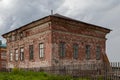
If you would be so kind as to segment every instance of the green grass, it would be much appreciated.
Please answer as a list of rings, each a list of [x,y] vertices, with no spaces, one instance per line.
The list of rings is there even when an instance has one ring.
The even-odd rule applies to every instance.
[[[14,71],[7,73],[9,72],[0,72],[0,80],[89,80],[91,79],[87,79],[83,78],[85,79],[79,79],[81,78],[77,79],[79,78],[75,79],[70,76],[62,76],[58,75],[48,74],[44,72],[40,72],[26,71],[15,69],[12,70]]]
[[[0,80],[78,80],[76,79],[72,79],[72,77],[68,76],[61,76],[50,74],[48,74],[44,72],[40,72],[26,71],[15,69],[12,70],[14,71],[7,73],[9,72],[0,72]]]

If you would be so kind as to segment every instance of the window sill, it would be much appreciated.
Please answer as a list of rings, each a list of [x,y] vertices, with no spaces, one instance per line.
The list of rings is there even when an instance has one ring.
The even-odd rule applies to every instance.
[[[44,57],[40,57],[40,61],[41,59],[42,61],[46,59]]]
[[[35,61],[36,60],[32,59],[28,61],[35,62]]]

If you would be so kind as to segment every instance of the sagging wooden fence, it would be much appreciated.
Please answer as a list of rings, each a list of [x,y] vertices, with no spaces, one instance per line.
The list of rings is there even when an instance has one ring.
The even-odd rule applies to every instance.
[[[43,71],[51,74],[62,75],[69,75],[76,78],[77,77],[83,78],[84,80],[84,78],[88,80],[120,80],[120,63],[118,62],[111,62],[113,63],[105,64],[107,63],[97,64],[83,64],[67,65],[61,65],[49,67],[45,67],[35,68],[36,67],[32,68],[27,68],[23,70],[29,71],[27,70],[38,71]],[[13,69],[5,69],[5,71],[10,71]]]

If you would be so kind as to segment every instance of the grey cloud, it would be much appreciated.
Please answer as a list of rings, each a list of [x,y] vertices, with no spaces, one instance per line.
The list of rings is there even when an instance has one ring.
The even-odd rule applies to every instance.
[[[26,24],[42,17],[50,14],[51,9],[55,10],[65,1],[63,0],[59,0],[61,1],[55,0],[10,0],[8,5],[5,6],[2,1],[2,0],[0,2],[1,6],[0,4],[0,18],[2,18],[1,21],[2,20],[2,24],[0,24],[0,34],[2,34],[14,29]],[[2,39],[1,36],[0,39]],[[4,17],[4,20],[3,18]]]
[[[119,52],[120,52],[118,48],[120,47],[120,36],[119,38],[120,32],[119,33],[120,29],[119,27],[120,25],[119,23],[120,19],[119,13],[120,15],[120,0],[9,0],[7,1],[11,4],[6,4],[6,6],[1,4],[4,1],[2,0],[0,2],[0,19],[1,20],[2,20],[0,24],[0,34],[2,34],[9,31],[10,30],[14,29],[32,21],[33,21],[47,15],[49,15],[51,10],[55,10],[53,11],[59,13],[69,17],[73,18],[90,23],[102,26],[114,30],[106,37],[108,38],[107,43],[107,53],[110,60],[113,61],[120,61],[119,56],[120,56]],[[4,39],[2,38],[0,37],[0,39]],[[5,18],[3,19],[1,19],[1,18]]]
[[[69,16],[73,15],[71,16],[74,17],[77,19],[81,20],[86,21],[93,21],[91,19],[87,20],[89,18],[95,18],[98,19],[100,19],[95,17],[101,17],[102,15],[102,17],[106,16],[106,13],[112,10],[114,10],[114,8],[118,7],[120,5],[120,1],[118,0],[114,1],[116,0],[66,0],[66,3],[69,2],[71,2],[71,5],[66,6],[64,5],[68,5],[66,4],[64,2],[63,6],[64,7],[62,7],[58,10],[61,10],[58,12],[63,12],[65,15],[67,12],[68,17]],[[83,7],[82,8],[80,4],[82,4],[82,3],[86,5]],[[88,18],[87,18],[85,17],[88,17]],[[86,19],[84,20],[84,19],[84,18]],[[72,7],[74,8],[71,8]]]
[[[51,9],[55,9],[53,10],[58,9],[56,8],[60,6],[59,5],[64,1],[60,0],[62,1],[55,0],[51,1],[46,0],[42,1],[44,0],[35,0],[37,1],[30,0],[28,3],[28,0],[26,0],[26,3],[25,1],[19,4],[22,6],[19,6],[15,9],[17,9],[14,15],[16,15],[16,19],[18,19],[15,24],[15,26],[20,26],[24,24],[32,21],[40,18],[46,15],[49,15],[51,10]],[[20,7],[23,6],[22,8]],[[20,24],[18,23],[21,22]]]

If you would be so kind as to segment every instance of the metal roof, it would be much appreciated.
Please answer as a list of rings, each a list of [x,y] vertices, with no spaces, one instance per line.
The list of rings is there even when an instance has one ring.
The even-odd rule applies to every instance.
[[[27,27],[26,26],[41,20],[43,19],[51,16],[60,18],[68,20],[70,20],[78,22],[89,25],[96,27],[97,27],[108,30],[108,31],[112,31],[110,29],[99,26],[92,24],[84,22],[74,19],[61,15],[56,13],[56,14],[46,16],[42,18],[29,23],[25,25],[13,30],[6,33],[1,36],[3,36],[14,31],[19,29],[23,27]]]

